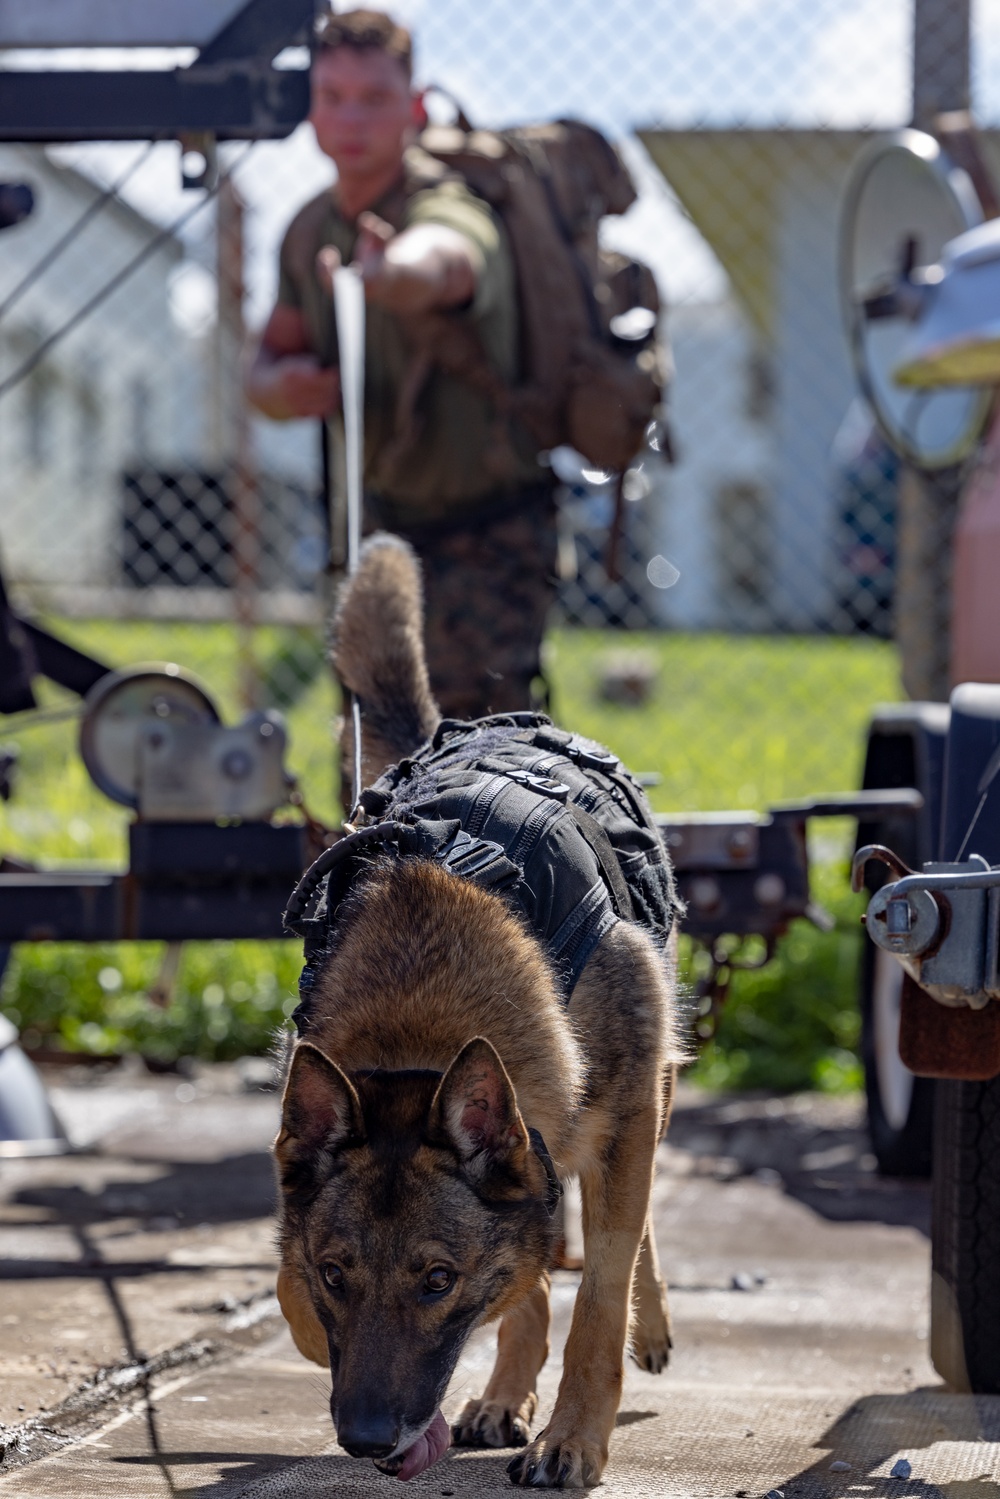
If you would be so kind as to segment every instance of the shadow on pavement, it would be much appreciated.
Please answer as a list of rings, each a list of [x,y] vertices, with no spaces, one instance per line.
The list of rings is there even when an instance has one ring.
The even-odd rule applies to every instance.
[[[864,1221],[912,1227],[929,1239],[931,1231],[931,1190],[928,1182],[876,1177],[853,1177],[845,1172],[841,1177],[801,1172],[784,1178],[785,1191],[825,1218],[834,1221]]]
[[[290,1470],[296,1471],[307,1463],[310,1469],[320,1469],[323,1481],[315,1486],[315,1492],[335,1492],[338,1478],[356,1478],[360,1463],[343,1454],[297,1460],[276,1453],[190,1449],[181,1451],[171,1450],[112,1457],[111,1462],[121,1468],[152,1467],[165,1471],[172,1495],[181,1494],[184,1499],[235,1499],[259,1495],[265,1499],[270,1489],[283,1499],[313,1490],[299,1488],[297,1477],[293,1481]],[[193,1480],[188,1470],[200,1466],[221,1470],[218,1477],[203,1483]]]
[[[826,1450],[812,1465],[777,1486],[788,1499],[820,1492],[835,1493],[843,1499],[975,1499],[997,1499],[996,1457],[983,1444],[1000,1442],[1000,1397],[960,1395],[938,1388],[922,1388],[908,1393],[871,1395],[855,1401],[824,1433],[816,1445]],[[905,1457],[912,1467],[909,1479],[887,1477],[898,1457]],[[830,1473],[832,1461],[850,1463],[850,1471]],[[968,1475],[956,1479],[956,1469]]]
[[[823,1217],[834,1221],[867,1221],[914,1228],[926,1236],[930,1236],[930,1185],[926,1181],[883,1178],[877,1175],[864,1120],[864,1101],[855,1096],[835,1097],[819,1094],[775,1095],[708,1095],[701,1097],[689,1087],[673,1116],[667,1139],[669,1150],[697,1158],[698,1169],[723,1179],[749,1175],[778,1186]]]
[[[192,1271],[203,1272],[205,1266],[160,1258],[140,1260],[106,1261],[83,1259],[0,1259],[0,1281],[59,1280],[125,1280],[165,1274],[191,1275]],[[231,1265],[213,1261],[211,1269],[214,1274],[227,1270],[274,1272],[274,1266],[271,1260],[256,1261],[240,1258]]]
[[[171,1499],[177,1499],[178,1491],[162,1455],[158,1425],[151,1387],[152,1375],[148,1364],[138,1346],[132,1321],[122,1300],[112,1268],[105,1265],[103,1280],[105,1294],[117,1324],[130,1360],[139,1371],[137,1390],[142,1406],[142,1414],[146,1428],[152,1459],[159,1468]],[[94,1245],[84,1227],[78,1227],[75,1231],[83,1259],[98,1263],[101,1257],[99,1248]]]
[[[180,1471],[171,1476],[171,1494],[182,1494],[184,1499],[304,1499],[344,1492],[350,1495],[392,1493],[389,1482],[366,1460],[354,1459],[342,1453],[296,1459],[259,1453],[189,1450],[113,1458],[120,1466],[147,1465],[181,1470],[202,1464],[228,1468],[226,1473],[206,1483],[193,1482]],[[459,1495],[470,1486],[470,1461],[475,1463],[474,1481],[478,1491],[487,1483],[501,1491],[514,1492],[505,1473],[511,1450],[463,1453],[458,1458],[451,1452],[433,1469],[433,1491],[447,1496]]]
[[[266,1152],[254,1152],[210,1162],[156,1161],[144,1156],[141,1163],[144,1174],[150,1167],[163,1166],[163,1174],[150,1180],[121,1179],[89,1190],[77,1184],[54,1184],[23,1188],[10,1199],[18,1205],[46,1209],[54,1215],[54,1221],[69,1226],[93,1225],[124,1217],[159,1220],[174,1219],[175,1225],[218,1224],[272,1216],[276,1206],[274,1166]]]

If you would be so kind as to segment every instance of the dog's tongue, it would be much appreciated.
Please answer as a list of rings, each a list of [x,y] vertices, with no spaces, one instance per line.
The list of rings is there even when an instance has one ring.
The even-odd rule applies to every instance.
[[[451,1441],[450,1429],[439,1409],[429,1426],[403,1455],[395,1476],[404,1482],[414,1478],[437,1462],[447,1450]],[[387,1472],[388,1465],[375,1464]]]

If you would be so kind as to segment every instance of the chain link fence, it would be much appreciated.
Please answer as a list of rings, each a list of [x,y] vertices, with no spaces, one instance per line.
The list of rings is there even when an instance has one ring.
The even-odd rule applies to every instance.
[[[694,0],[685,7],[569,0],[559,4],[400,0],[394,11],[415,30],[418,81],[446,88],[483,127],[572,115],[600,126],[620,145],[640,191],[634,208],[605,225],[606,244],[649,262],[659,279],[675,372],[668,401],[676,462],[645,452],[627,477],[618,578],[608,578],[606,540],[614,502],[610,486],[584,474],[561,490],[559,618],[563,625],[696,632],[891,637],[900,469],[857,396],[837,310],[837,214],[848,170],[867,139],[912,118],[913,6],[908,0]],[[240,642],[212,684],[233,703],[290,705],[313,687],[321,667],[327,525],[315,423],[270,424],[248,412],[241,394],[242,347],[266,318],[276,287],[277,244],[294,211],[334,177],[305,124],[286,141],[220,147],[218,189],[183,189],[177,143],[0,148],[0,179],[32,184],[37,211],[0,239],[0,549],[9,586],[21,609],[50,618],[117,620],[116,665],[128,661],[136,621],[232,624]],[[972,15],[973,108],[986,128],[1000,109],[1000,0],[980,0]],[[811,692],[804,653],[801,680],[787,680],[789,702]],[[304,67],[302,50],[290,49],[283,64]],[[742,712],[738,682],[730,710]]]

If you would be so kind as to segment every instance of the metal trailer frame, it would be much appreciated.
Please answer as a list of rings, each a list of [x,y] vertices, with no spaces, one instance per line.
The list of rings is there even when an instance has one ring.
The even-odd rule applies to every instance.
[[[310,102],[308,70],[275,68],[272,62],[284,48],[306,43],[317,11],[316,0],[249,0],[201,46],[192,65],[164,70],[109,71],[40,69],[4,71],[0,100],[0,141],[49,142],[167,138],[206,132],[218,140],[246,140],[287,137],[306,116]]]

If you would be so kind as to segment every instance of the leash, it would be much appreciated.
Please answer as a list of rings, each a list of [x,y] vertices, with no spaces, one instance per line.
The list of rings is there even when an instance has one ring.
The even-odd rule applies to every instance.
[[[352,266],[341,266],[333,273],[333,290],[338,342],[345,441],[347,526],[347,577],[352,579],[357,569],[360,549],[363,457],[363,416],[365,321],[364,285],[359,270]],[[351,807],[357,809],[362,785],[361,707],[357,695],[349,689],[349,701],[352,720],[353,752]]]

